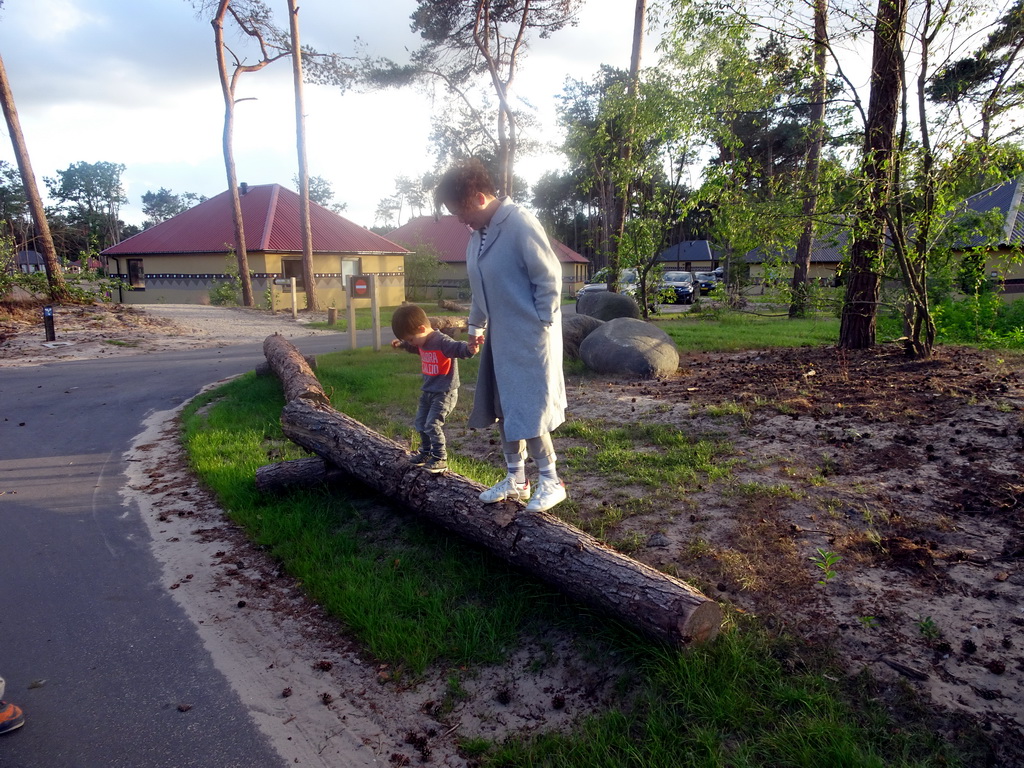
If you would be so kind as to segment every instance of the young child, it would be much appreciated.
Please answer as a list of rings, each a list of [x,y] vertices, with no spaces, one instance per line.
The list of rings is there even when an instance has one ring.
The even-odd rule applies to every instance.
[[[458,358],[470,358],[478,351],[479,345],[475,340],[470,343],[457,341],[443,333],[433,329],[423,309],[417,305],[407,304],[397,308],[392,317],[392,329],[396,337],[391,346],[420,355],[423,378],[422,390],[414,426],[421,438],[421,450],[409,459],[414,466],[421,466],[429,472],[438,473],[447,470],[447,451],[443,427],[445,420],[456,405],[459,385]]]

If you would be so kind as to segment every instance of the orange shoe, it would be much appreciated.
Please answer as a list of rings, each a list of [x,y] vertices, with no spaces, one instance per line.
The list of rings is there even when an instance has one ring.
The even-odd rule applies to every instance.
[[[6,702],[0,701],[0,734],[12,731],[24,725],[25,720],[23,712],[18,706]]]

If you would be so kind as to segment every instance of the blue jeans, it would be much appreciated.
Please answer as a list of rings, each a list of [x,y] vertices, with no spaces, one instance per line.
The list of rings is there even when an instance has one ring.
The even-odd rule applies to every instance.
[[[443,427],[446,419],[457,403],[458,389],[447,392],[421,392],[414,428],[419,432],[422,443],[421,449],[425,452],[439,458],[447,459],[446,442]]]

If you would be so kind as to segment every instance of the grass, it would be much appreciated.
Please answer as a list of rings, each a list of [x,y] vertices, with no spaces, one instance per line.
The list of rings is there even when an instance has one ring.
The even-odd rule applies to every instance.
[[[845,766],[852,768],[946,765],[946,750],[933,733],[896,731],[884,712],[867,698],[870,684],[860,681],[868,690],[846,689],[818,672],[819,661],[803,656],[801,648],[768,638],[763,632],[738,625],[713,644],[687,653],[654,652],[636,660],[645,684],[634,707],[590,718],[573,734],[543,734],[525,742],[504,743],[491,749],[484,764],[493,767],[534,766],[608,768],[753,768],[757,766]],[[856,712],[846,702],[857,701]]]
[[[277,496],[257,494],[251,479],[259,465],[304,455],[282,435],[278,423],[282,400],[278,382],[250,374],[196,399],[183,413],[184,440],[193,466],[235,520],[378,660],[389,665],[396,677],[417,676],[431,668],[460,669],[498,662],[528,637],[554,626],[573,633],[594,658],[628,659],[620,699],[567,734],[551,733],[493,743],[476,737],[465,742],[462,751],[484,767],[519,766],[646,768],[697,766],[795,766],[919,767],[967,765],[972,747],[968,739],[954,747],[941,741],[923,717],[899,723],[872,699],[878,693],[866,677],[853,685],[824,657],[749,617],[733,614],[716,643],[683,651],[663,648],[565,598],[487,554],[419,521],[359,488],[346,488],[345,495],[318,488]],[[563,427],[558,436],[582,448],[567,459],[634,485],[687,487],[730,472],[718,460],[722,445],[689,437],[665,425],[641,424],[609,430],[594,422],[575,421]],[[407,438],[420,384],[419,367],[402,352],[342,351],[318,358],[318,375],[335,407],[388,436]],[[725,323],[711,334],[713,323],[684,321],[663,324],[684,336],[697,329],[719,337],[723,348],[736,349],[777,334],[762,322]],[[501,469],[465,456],[452,456],[456,471],[488,484],[501,476]],[[461,362],[462,379],[468,385],[475,380],[476,360]],[[785,493],[781,487],[739,489],[757,495]],[[465,397],[452,421],[464,420],[471,397]],[[628,550],[636,544],[627,538],[618,544]],[[452,705],[458,698],[458,685],[452,684]]]
[[[838,340],[840,322],[837,318],[829,316],[792,320],[781,318],[739,313],[718,314],[687,313],[669,320],[660,320],[656,323],[670,336],[682,352],[691,351],[712,351],[727,352],[776,347],[793,347],[833,344]]]

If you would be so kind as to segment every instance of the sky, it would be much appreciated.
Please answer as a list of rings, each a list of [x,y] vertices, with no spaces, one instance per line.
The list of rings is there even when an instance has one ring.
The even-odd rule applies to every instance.
[[[126,165],[123,180],[128,203],[121,207],[125,223],[142,225],[142,194],[162,188],[212,197],[227,188],[221,143],[224,111],[209,17],[199,19],[190,0],[4,0],[0,12],[0,54],[5,64],[37,182],[45,196],[45,179],[77,162],[112,162]],[[428,146],[431,105],[426,97],[410,89],[364,94],[342,93],[335,87],[305,85],[308,169],[333,184],[334,202],[348,205],[342,215],[363,227],[372,227],[378,202],[394,193],[394,179],[400,175],[417,178],[433,166]],[[633,0],[585,0],[576,27],[564,29],[546,40],[534,39],[517,78],[517,93],[535,106],[547,140],[558,142],[554,106],[567,78],[590,80],[602,64],[628,69],[635,7]],[[291,62],[286,58],[239,80],[234,142],[238,179],[251,184],[276,183],[291,188],[298,169]],[[372,3],[343,0],[299,0],[301,41],[319,50],[352,54],[357,37],[368,53],[400,60],[419,42],[409,30],[409,17],[417,5],[413,0],[376,0]],[[516,171],[533,183],[543,172],[563,168],[557,152],[519,160]],[[15,161],[5,124],[1,127],[7,141],[0,142],[0,160]],[[286,25],[285,0],[269,0],[272,7],[281,9],[279,24]],[[645,57],[654,56],[651,42],[645,46]]]

